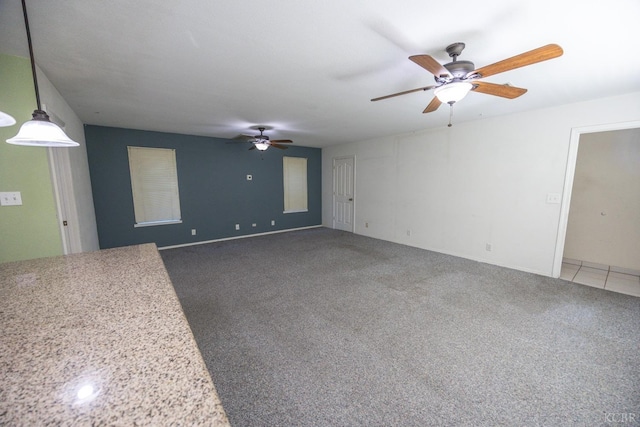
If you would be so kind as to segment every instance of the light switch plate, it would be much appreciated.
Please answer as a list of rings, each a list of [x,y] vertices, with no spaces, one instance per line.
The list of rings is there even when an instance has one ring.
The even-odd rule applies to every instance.
[[[13,206],[22,205],[21,192],[0,192],[0,206]]]

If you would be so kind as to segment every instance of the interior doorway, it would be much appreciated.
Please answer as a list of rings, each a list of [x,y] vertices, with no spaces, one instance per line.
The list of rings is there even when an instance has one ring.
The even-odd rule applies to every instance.
[[[603,187],[608,176],[596,169],[589,175],[585,176],[583,171],[579,175],[576,183],[576,169],[581,138],[588,141],[597,141],[596,133],[615,131],[626,131],[640,128],[640,121],[633,122],[616,123],[572,129],[559,225],[559,229],[553,268],[553,277],[560,277],[564,258],[566,262],[566,253],[581,253],[585,258],[589,258],[588,263],[595,264],[600,263],[607,267],[607,276],[612,271],[615,255],[607,252],[606,244],[612,245],[612,241],[606,242],[606,233],[611,233],[611,229],[598,231],[604,237],[590,236],[597,241],[603,247],[593,247],[586,251],[575,249],[580,245],[590,245],[589,238],[579,242],[575,241],[576,237],[571,237],[568,232],[575,234],[577,230],[584,229],[584,224],[580,227],[576,225],[588,221],[596,221],[606,227],[619,226],[615,222],[623,220],[612,217],[607,217],[608,195],[603,196],[601,202],[590,200],[599,198],[593,187]],[[594,162],[600,166],[605,167],[606,155]],[[613,252],[616,248],[614,242],[609,251]],[[576,262],[581,265],[582,260],[570,259]],[[597,214],[603,217],[598,219],[592,217]],[[585,209],[585,200],[591,205]],[[590,152],[582,149],[583,156]],[[603,143],[599,150],[604,149],[605,144],[603,138]],[[585,199],[585,191],[590,191],[587,198]],[[581,163],[581,168],[588,167]],[[624,264],[623,257],[619,257]],[[574,191],[577,199],[573,197]],[[594,151],[592,146],[589,151]],[[590,212],[584,212],[588,208]]]
[[[333,228],[350,232],[354,232],[355,200],[355,156],[347,156],[333,159]]]

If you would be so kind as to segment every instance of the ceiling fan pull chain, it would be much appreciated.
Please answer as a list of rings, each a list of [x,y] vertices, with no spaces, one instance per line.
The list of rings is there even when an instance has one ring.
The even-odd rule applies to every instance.
[[[452,123],[453,109],[454,102],[451,102],[449,103],[450,107],[450,111],[448,127],[452,127]]]

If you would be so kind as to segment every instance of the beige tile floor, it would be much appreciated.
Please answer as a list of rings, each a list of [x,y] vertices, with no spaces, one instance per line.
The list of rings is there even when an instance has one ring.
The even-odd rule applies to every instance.
[[[632,270],[599,264],[565,258],[563,260],[560,278],[577,283],[634,296],[640,297],[640,271]]]

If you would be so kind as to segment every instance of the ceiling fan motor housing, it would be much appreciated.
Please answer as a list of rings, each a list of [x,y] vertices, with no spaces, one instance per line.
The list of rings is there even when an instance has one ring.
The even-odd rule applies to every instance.
[[[445,64],[444,67],[456,78],[462,78],[466,76],[470,73],[475,70],[475,66],[473,62],[464,60],[455,61]]]
[[[260,135],[256,135],[255,138],[257,143],[263,143],[270,140],[268,136],[263,134],[263,133],[266,128],[264,127],[258,127],[259,132],[260,130]]]
[[[473,62],[464,60],[457,60],[458,56],[461,54],[465,47],[465,43],[459,42],[447,46],[446,51],[453,61],[443,65],[453,77],[453,78],[448,77],[443,79],[442,77],[436,77],[436,81],[440,83],[447,83],[453,81],[458,81],[468,76],[471,72],[475,70],[475,66]]]

